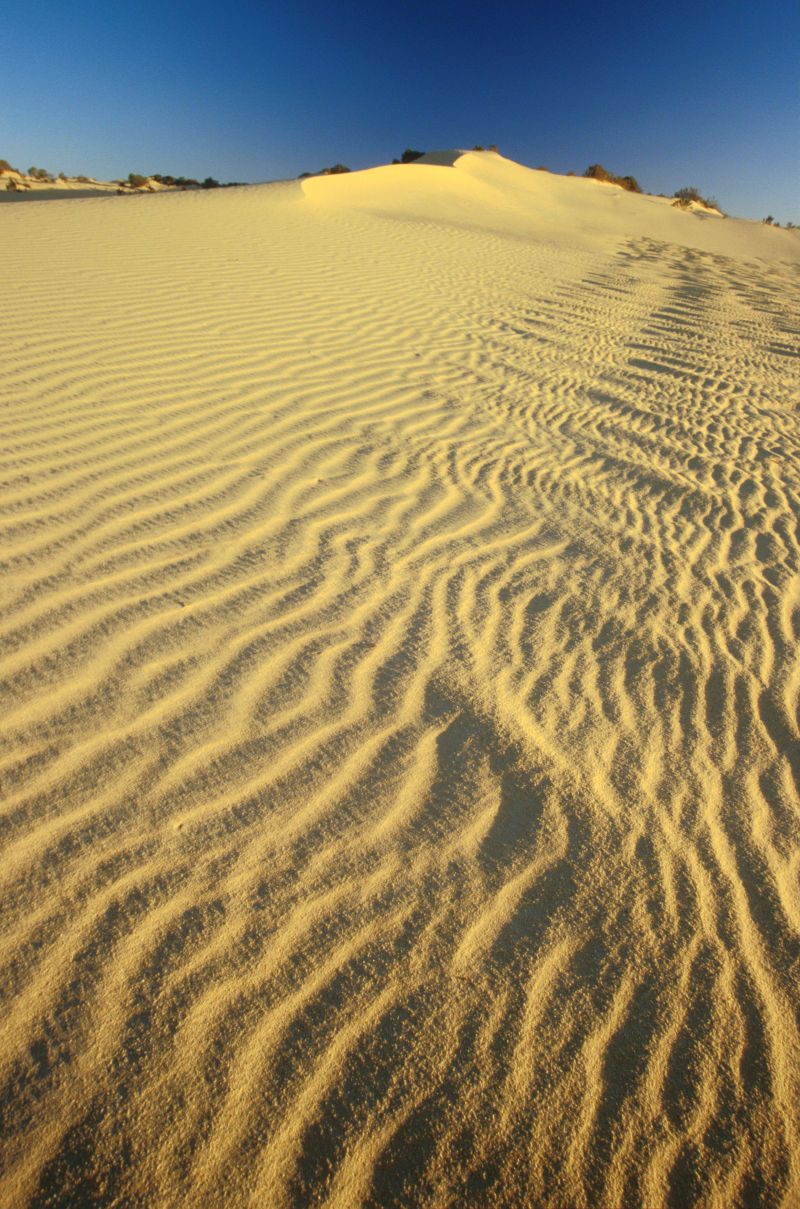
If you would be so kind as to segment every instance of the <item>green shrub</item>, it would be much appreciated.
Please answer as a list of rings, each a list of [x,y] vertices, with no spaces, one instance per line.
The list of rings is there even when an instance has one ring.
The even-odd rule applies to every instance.
[[[142,188],[147,182],[148,178],[140,174],[130,173],[128,177],[128,184],[133,188]]]

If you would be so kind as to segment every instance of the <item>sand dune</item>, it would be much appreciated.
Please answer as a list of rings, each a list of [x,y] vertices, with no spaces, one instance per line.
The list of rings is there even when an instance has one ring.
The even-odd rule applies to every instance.
[[[516,1206],[577,1207],[794,1206],[800,1199],[800,745],[799,238],[755,224],[690,213],[601,184],[534,173],[488,153],[269,187],[4,208],[0,621],[2,896],[0,1206]]]

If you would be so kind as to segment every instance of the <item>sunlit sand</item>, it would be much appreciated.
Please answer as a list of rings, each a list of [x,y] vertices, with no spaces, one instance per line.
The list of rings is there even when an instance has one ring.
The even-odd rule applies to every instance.
[[[387,1206],[584,1208],[794,1206],[800,1202],[800,895],[798,697],[800,690],[800,236],[596,183],[530,171],[489,152],[242,189],[3,205],[0,694],[1,701],[0,1206],[209,1206],[230,1209]]]

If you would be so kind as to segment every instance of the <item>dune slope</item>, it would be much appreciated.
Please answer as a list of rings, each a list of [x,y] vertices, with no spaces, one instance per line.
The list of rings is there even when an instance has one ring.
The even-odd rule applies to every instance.
[[[792,1206],[800,1199],[800,746],[800,435],[797,393],[800,241],[787,232],[687,213],[592,182],[551,178],[487,154],[278,186],[2,209],[7,275],[2,312],[0,880],[0,1206],[548,1206]]]

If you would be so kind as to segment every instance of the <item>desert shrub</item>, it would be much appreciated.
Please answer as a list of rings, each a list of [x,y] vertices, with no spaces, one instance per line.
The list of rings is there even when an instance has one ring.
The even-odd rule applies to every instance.
[[[58,174],[58,179],[62,181],[66,181],[69,179],[63,171]]]
[[[623,176],[616,176],[609,172],[600,164],[594,164],[585,170],[583,177],[614,184],[630,192],[641,193],[642,191],[634,176],[629,175]]]
[[[693,187],[684,187],[676,191],[673,195],[674,198],[688,203],[694,202],[709,209],[721,209],[719,202],[713,197],[703,198],[697,189]]]
[[[0,172],[9,171],[13,172],[18,171],[13,168],[7,160],[0,158]]]
[[[766,225],[773,225],[774,221],[774,217],[770,215],[766,217],[761,221]]]
[[[51,179],[49,172],[45,168],[30,167],[27,174],[32,178],[37,180],[44,181]]]
[[[473,147],[473,151],[480,152],[484,151],[484,147],[481,145],[476,145]]]
[[[407,149],[402,153],[401,160],[402,163],[410,163],[422,157],[426,152],[411,149]]]
[[[220,188],[219,182],[215,179],[209,176],[210,177],[205,178],[201,186],[203,189]]]
[[[672,201],[673,207],[685,210],[689,210],[691,206],[691,202],[685,198],[677,198]]]
[[[582,175],[586,178],[593,179],[607,182],[612,180],[611,174],[608,173],[601,164],[595,164],[588,167]]]
[[[133,188],[142,188],[147,182],[148,178],[140,174],[134,173],[130,173],[128,177],[128,184]]]

